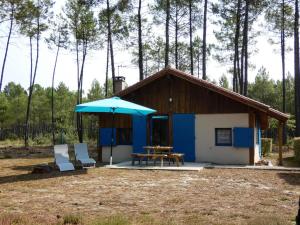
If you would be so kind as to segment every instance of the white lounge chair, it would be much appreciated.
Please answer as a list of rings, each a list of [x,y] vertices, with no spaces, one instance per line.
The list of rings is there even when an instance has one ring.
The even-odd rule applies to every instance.
[[[64,145],[55,145],[54,148],[55,162],[58,167],[60,171],[68,171],[75,170],[74,165],[69,161],[68,146],[67,144],[62,144]]]
[[[79,144],[74,144],[75,154],[76,160],[80,163],[83,168],[94,167],[95,167],[96,161],[93,159],[89,157],[87,144],[85,143],[77,143]]]

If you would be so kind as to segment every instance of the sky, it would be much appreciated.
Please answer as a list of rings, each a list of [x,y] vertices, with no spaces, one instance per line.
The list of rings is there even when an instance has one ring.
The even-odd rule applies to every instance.
[[[3,87],[10,81],[21,84],[25,88],[29,88],[29,73],[30,69],[29,52],[29,40],[19,35],[15,34],[12,39],[8,54],[7,62],[3,82]],[[264,66],[270,74],[270,77],[275,80],[281,79],[281,60],[279,52],[275,53],[274,50],[280,46],[272,46],[268,41],[268,35],[264,34],[257,38],[257,45],[258,53],[252,55],[250,59],[251,63],[255,65],[255,69],[249,69],[249,81],[253,82],[260,67]],[[83,87],[86,94],[91,86],[92,81],[96,78],[102,85],[105,81],[106,53],[105,49],[94,51],[89,51],[87,58],[84,73]],[[74,52],[63,50],[59,56],[56,72],[55,87],[62,81],[72,90],[76,90],[77,86],[76,69],[76,56]],[[130,62],[132,58],[125,46],[121,46],[115,50],[115,59],[116,75],[125,76],[128,86],[138,82],[139,77],[138,68]],[[39,63],[37,71],[36,83],[46,87],[51,86],[52,74],[55,56],[55,52],[49,49],[43,40],[41,44]],[[207,73],[210,79],[214,79],[218,81],[220,77],[224,74],[228,75],[229,82],[232,78],[227,74],[228,66],[221,64],[210,58],[207,63]],[[0,63],[1,67],[4,54],[4,49],[6,42],[6,38],[7,26],[1,24],[0,29]],[[286,71],[293,74],[293,51],[286,54]],[[216,41],[212,32],[213,27],[208,24],[208,36],[207,38],[209,43],[215,43]],[[58,2],[62,5],[63,1]]]

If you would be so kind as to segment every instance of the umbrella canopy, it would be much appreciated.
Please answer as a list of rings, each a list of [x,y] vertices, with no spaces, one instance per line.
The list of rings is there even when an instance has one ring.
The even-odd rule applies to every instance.
[[[134,115],[145,116],[149,114],[154,113],[157,111],[134,103],[123,100],[118,97],[113,97],[111,98],[80,104],[75,107],[75,112],[82,113],[111,113],[112,115],[112,129],[111,133],[110,160],[110,165],[112,165],[112,151],[114,139],[113,136],[114,114],[125,114]]]
[[[105,99],[81,104],[77,105],[75,109],[76,112],[89,113],[116,113],[120,114],[139,115],[144,116],[153,113],[157,111],[134,103],[123,100],[118,97],[113,97],[111,98]]]

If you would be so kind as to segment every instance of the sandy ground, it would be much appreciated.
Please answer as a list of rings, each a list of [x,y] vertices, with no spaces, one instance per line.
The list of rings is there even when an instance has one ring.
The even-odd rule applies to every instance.
[[[170,224],[247,224],[257,218],[270,218],[275,221],[279,218],[287,224],[293,224],[296,216],[300,191],[300,172],[261,171],[230,169],[205,169],[199,172],[169,171],[151,171],[106,169],[102,167],[92,169],[61,173],[56,171],[46,174],[30,174],[33,166],[42,163],[52,162],[53,158],[49,157],[49,152],[43,152],[25,154],[12,158],[6,155],[0,159],[0,214],[9,214],[29,216],[38,220],[54,222],[65,214],[80,214],[87,218],[111,215],[123,215],[129,218],[135,218],[147,215],[158,221],[165,220],[174,221]]]

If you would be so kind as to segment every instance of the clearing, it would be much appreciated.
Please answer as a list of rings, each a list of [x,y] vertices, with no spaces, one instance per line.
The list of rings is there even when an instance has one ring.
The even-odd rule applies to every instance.
[[[169,171],[151,171],[107,169],[100,167],[93,169],[62,173],[56,171],[46,174],[31,174],[32,167],[38,164],[52,162],[51,150],[47,149],[29,150],[15,149],[13,158],[5,151],[0,152],[0,223],[12,217],[28,218],[36,224],[56,224],[62,221],[65,215],[81,215],[85,225],[97,218],[103,218],[121,216],[127,223],[104,223],[108,224],[223,224],[293,224],[297,213],[300,190],[300,172],[262,171],[231,169],[205,169],[199,172]]]

